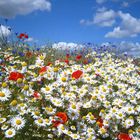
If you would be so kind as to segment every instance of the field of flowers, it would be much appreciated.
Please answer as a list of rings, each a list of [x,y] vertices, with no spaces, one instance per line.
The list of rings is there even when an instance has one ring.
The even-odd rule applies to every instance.
[[[106,140],[140,140],[140,67],[134,64],[134,60],[129,57],[122,59],[107,51],[100,53],[93,51],[86,54],[82,54],[78,52],[74,54],[68,53],[59,54],[59,52],[54,51],[52,48],[44,50],[38,50],[34,51],[27,48],[25,49],[21,48],[20,52],[12,48],[2,49],[0,52],[0,110],[0,140],[4,140],[9,138],[12,140]]]

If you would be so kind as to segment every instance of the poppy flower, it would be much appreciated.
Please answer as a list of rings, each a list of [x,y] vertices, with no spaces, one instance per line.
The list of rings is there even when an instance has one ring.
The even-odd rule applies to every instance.
[[[82,57],[82,55],[77,55],[76,58],[76,60],[80,60]]]
[[[58,114],[57,112],[55,116],[59,118],[57,120],[53,120],[52,122],[54,127],[56,127],[60,125],[61,124],[65,124],[68,120],[67,114],[64,112],[58,112]]]
[[[39,71],[39,74],[43,73],[47,71],[47,67],[46,66],[42,67]]]
[[[128,134],[124,133],[120,133],[118,136],[118,140],[132,140],[132,139]]]
[[[103,120],[101,118],[97,119],[96,123],[97,122],[99,127],[101,128],[103,125]]]
[[[38,99],[40,96],[41,95],[37,92],[34,92],[33,96],[35,96],[33,97]]]
[[[18,36],[16,36],[20,39],[27,39],[28,37],[28,35],[24,33],[22,33]]]
[[[9,80],[17,81],[18,77],[19,78],[23,79],[24,75],[18,72],[11,72],[9,76]]]
[[[83,73],[81,70],[78,70],[72,73],[72,78],[79,79]]]
[[[69,64],[69,60],[67,59],[63,61],[66,63]]]

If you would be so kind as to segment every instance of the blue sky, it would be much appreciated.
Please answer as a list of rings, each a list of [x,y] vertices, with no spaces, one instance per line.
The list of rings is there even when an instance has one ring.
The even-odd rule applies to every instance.
[[[48,42],[57,42],[61,41],[66,42],[74,42],[79,43],[90,42],[97,43],[108,42],[112,42],[129,41],[136,42],[140,40],[140,16],[139,12],[140,4],[140,0],[52,0],[48,1],[42,0],[25,0],[24,4],[13,0],[1,0],[0,5],[0,15],[1,19],[0,20],[1,24],[3,24],[3,18],[8,18],[8,26],[10,26],[14,32],[27,32],[31,38],[32,38],[40,44]],[[37,1],[36,5],[32,2]],[[23,5],[24,9],[21,9]],[[16,11],[12,10],[15,9]]]

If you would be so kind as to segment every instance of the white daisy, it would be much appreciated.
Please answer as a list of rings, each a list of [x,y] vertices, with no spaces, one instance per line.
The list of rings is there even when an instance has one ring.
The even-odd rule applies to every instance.
[[[46,123],[44,119],[40,118],[36,120],[35,119],[35,124],[37,124],[39,126],[44,126],[45,128],[46,124]]]
[[[0,95],[0,101],[3,101],[1,102],[9,100],[10,96],[11,98],[11,93],[9,89],[5,88],[3,88],[2,90],[1,88]]]
[[[41,92],[45,94],[51,94],[53,90],[53,89],[52,85],[48,84],[50,85],[46,85],[45,87],[41,88]]]
[[[16,133],[15,129],[11,128],[5,131],[5,136],[6,138],[10,138],[14,137]]]
[[[6,118],[0,118],[0,124],[4,123],[6,120]]]
[[[133,119],[129,119],[129,118],[125,120],[124,124],[125,128],[128,128],[134,125],[134,120]]]
[[[24,127],[25,126],[25,122],[24,118],[21,117],[21,116],[17,116],[11,119],[11,125],[18,130]]]

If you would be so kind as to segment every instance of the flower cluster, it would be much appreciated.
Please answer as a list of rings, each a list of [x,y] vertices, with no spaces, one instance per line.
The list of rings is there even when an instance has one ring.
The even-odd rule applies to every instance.
[[[71,59],[69,55],[66,56],[67,62],[58,60],[46,64],[47,53],[39,53],[34,56],[34,64],[29,64],[29,61],[21,60],[20,61],[19,56],[12,56],[13,54],[9,52],[4,52],[4,56],[10,56],[10,62],[14,65],[5,64],[4,67],[6,75],[1,82],[0,95],[0,122],[1,134],[0,138],[6,138],[33,137],[40,137],[46,139],[66,139],[89,140],[103,139],[106,138],[115,140],[131,140],[140,139],[140,76],[138,72],[140,68],[132,63],[134,59],[128,58],[125,60],[118,58],[113,54],[106,52],[100,54],[100,57],[95,51],[85,56],[87,62],[82,64],[78,62],[82,59],[82,55],[77,55],[75,59]],[[91,61],[88,63],[89,57]]]

